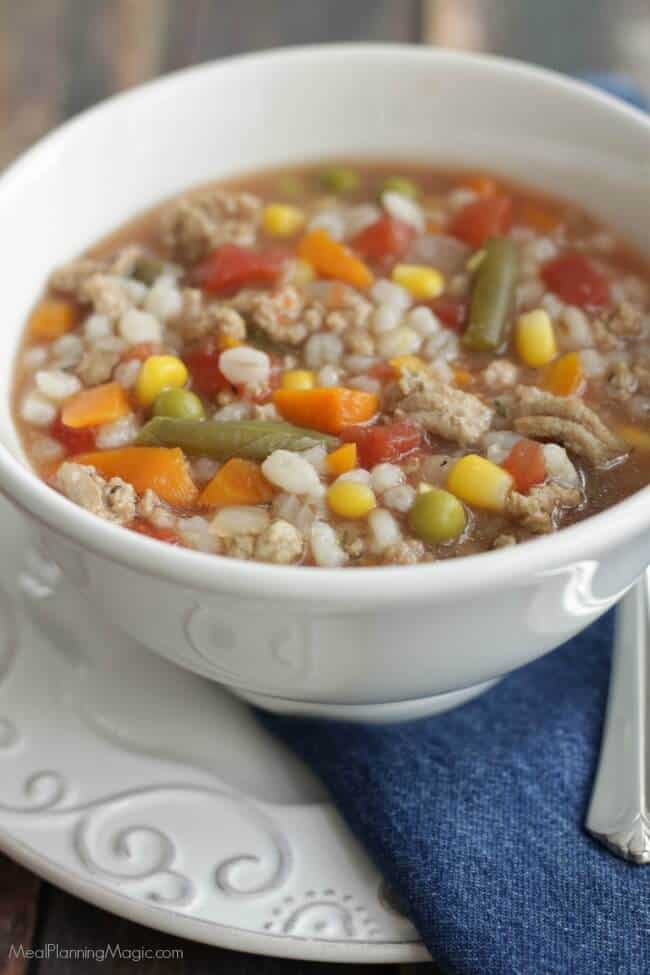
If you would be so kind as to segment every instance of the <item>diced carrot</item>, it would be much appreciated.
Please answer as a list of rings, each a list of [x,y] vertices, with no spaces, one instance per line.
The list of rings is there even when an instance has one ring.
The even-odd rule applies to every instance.
[[[444,226],[442,222],[438,220],[434,220],[433,218],[426,218],[426,233],[434,235],[439,235],[444,233]]]
[[[316,228],[303,237],[298,246],[298,256],[309,263],[322,276],[338,279],[358,288],[366,288],[373,282],[373,275],[364,262],[354,255],[348,247],[333,238],[322,228]]]
[[[63,405],[61,413],[62,423],[68,427],[79,428],[96,426],[113,421],[131,412],[127,395],[124,389],[116,381],[82,390],[68,398]]]
[[[535,441],[523,438],[515,443],[502,465],[512,476],[517,490],[522,493],[527,493],[531,487],[544,481],[546,476],[546,465],[542,445]]]
[[[466,175],[461,181],[461,185],[466,188],[473,190],[477,195],[485,197],[495,196],[498,191],[498,186],[495,180],[491,177],[485,174],[479,173],[475,173]]]
[[[131,484],[137,493],[142,495],[148,488],[156,493],[159,498],[171,504],[184,507],[195,501],[197,494],[197,489],[191,478],[186,458],[182,450],[178,447],[172,448],[136,446],[129,446],[105,451],[98,451],[77,455],[74,459],[76,463],[93,467],[106,478],[118,477]]]
[[[328,455],[326,459],[326,463],[329,473],[334,476],[338,476],[351,470],[357,467],[357,444],[354,442],[349,442],[338,448]]]
[[[472,383],[473,377],[472,373],[466,370],[462,369],[454,369],[454,378],[457,386],[463,387],[467,386]]]
[[[69,302],[58,299],[45,299],[39,303],[32,313],[29,321],[28,330],[31,337],[37,339],[49,341],[55,340],[72,329],[76,323],[76,316],[74,308]]]
[[[580,353],[572,352],[564,355],[551,364],[544,377],[544,385],[546,389],[555,395],[560,396],[580,395],[584,388],[585,382]]]
[[[259,465],[252,461],[239,458],[232,458],[223,465],[202,492],[199,498],[199,504],[208,507],[220,507],[234,505],[255,505],[272,501],[274,490],[262,473]]]
[[[373,417],[378,411],[379,401],[375,394],[339,387],[299,390],[277,389],[273,395],[273,400],[278,411],[284,418],[297,425],[336,435],[346,426],[364,423]]]

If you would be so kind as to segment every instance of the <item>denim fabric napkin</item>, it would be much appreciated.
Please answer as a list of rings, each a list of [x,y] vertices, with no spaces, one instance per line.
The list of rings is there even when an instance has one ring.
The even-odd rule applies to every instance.
[[[513,674],[477,700],[447,714],[403,725],[369,726],[262,716],[263,723],[293,748],[322,777],[345,819],[399,896],[437,963],[452,975],[650,975],[650,867],[628,865],[604,850],[582,830],[596,761],[607,690],[613,619],[611,612],[564,647]],[[608,79],[607,88],[631,101],[633,92],[627,83]]]

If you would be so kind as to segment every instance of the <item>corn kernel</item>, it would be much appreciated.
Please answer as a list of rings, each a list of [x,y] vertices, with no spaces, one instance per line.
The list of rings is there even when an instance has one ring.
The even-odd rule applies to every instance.
[[[352,481],[337,481],[329,487],[327,494],[327,502],[334,513],[344,518],[354,519],[363,517],[376,507],[376,500],[373,491],[364,484]]]
[[[290,237],[297,233],[304,222],[304,214],[299,208],[286,204],[268,204],[263,210],[262,219],[263,230],[267,235],[277,237]]]
[[[309,370],[304,370],[297,369],[293,370],[288,370],[283,373],[281,379],[281,388],[291,390],[312,389],[315,385],[315,380],[314,373]]]
[[[479,455],[469,454],[456,461],[449,473],[447,483],[448,490],[462,501],[472,506],[498,512],[503,510],[507,496],[513,486],[513,479],[507,471]]]
[[[445,283],[443,275],[437,269],[421,265],[397,264],[392,271],[392,280],[406,289],[414,297],[421,300],[432,299],[438,297],[444,289]]]
[[[342,445],[327,456],[326,461],[328,472],[334,476],[338,476],[354,469],[357,467],[357,445],[354,441]]]
[[[557,357],[557,346],[552,322],[547,312],[540,308],[521,315],[517,321],[516,332],[516,346],[519,357],[527,365],[533,367],[545,366]]]
[[[433,486],[427,482],[419,482],[417,487],[417,491],[418,495],[428,493],[433,490]]]
[[[147,358],[142,365],[136,380],[135,390],[137,398],[141,405],[147,406],[152,404],[162,390],[168,388],[178,388],[184,386],[188,378],[188,372],[186,366],[179,358],[169,355],[155,355]]]
[[[389,360],[389,364],[394,368],[400,372],[407,371],[413,373],[418,373],[427,372],[429,367],[420,357],[413,355],[400,355]]]

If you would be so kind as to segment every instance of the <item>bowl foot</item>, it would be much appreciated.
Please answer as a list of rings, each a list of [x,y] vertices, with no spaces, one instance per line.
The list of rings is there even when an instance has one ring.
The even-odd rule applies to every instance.
[[[281,715],[330,719],[362,723],[378,724],[408,721],[435,715],[464,704],[493,686],[498,680],[492,680],[455,691],[403,701],[374,704],[335,704],[301,701],[253,693],[231,688],[236,695],[251,704],[264,710]]]

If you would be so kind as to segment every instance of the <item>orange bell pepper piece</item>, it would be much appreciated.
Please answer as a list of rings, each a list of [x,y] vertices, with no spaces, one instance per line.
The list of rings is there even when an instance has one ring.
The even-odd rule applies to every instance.
[[[346,246],[333,238],[322,228],[318,228],[311,231],[300,240],[298,247],[298,257],[306,261],[322,276],[340,280],[360,289],[368,287],[373,281],[373,275],[367,266]]]

